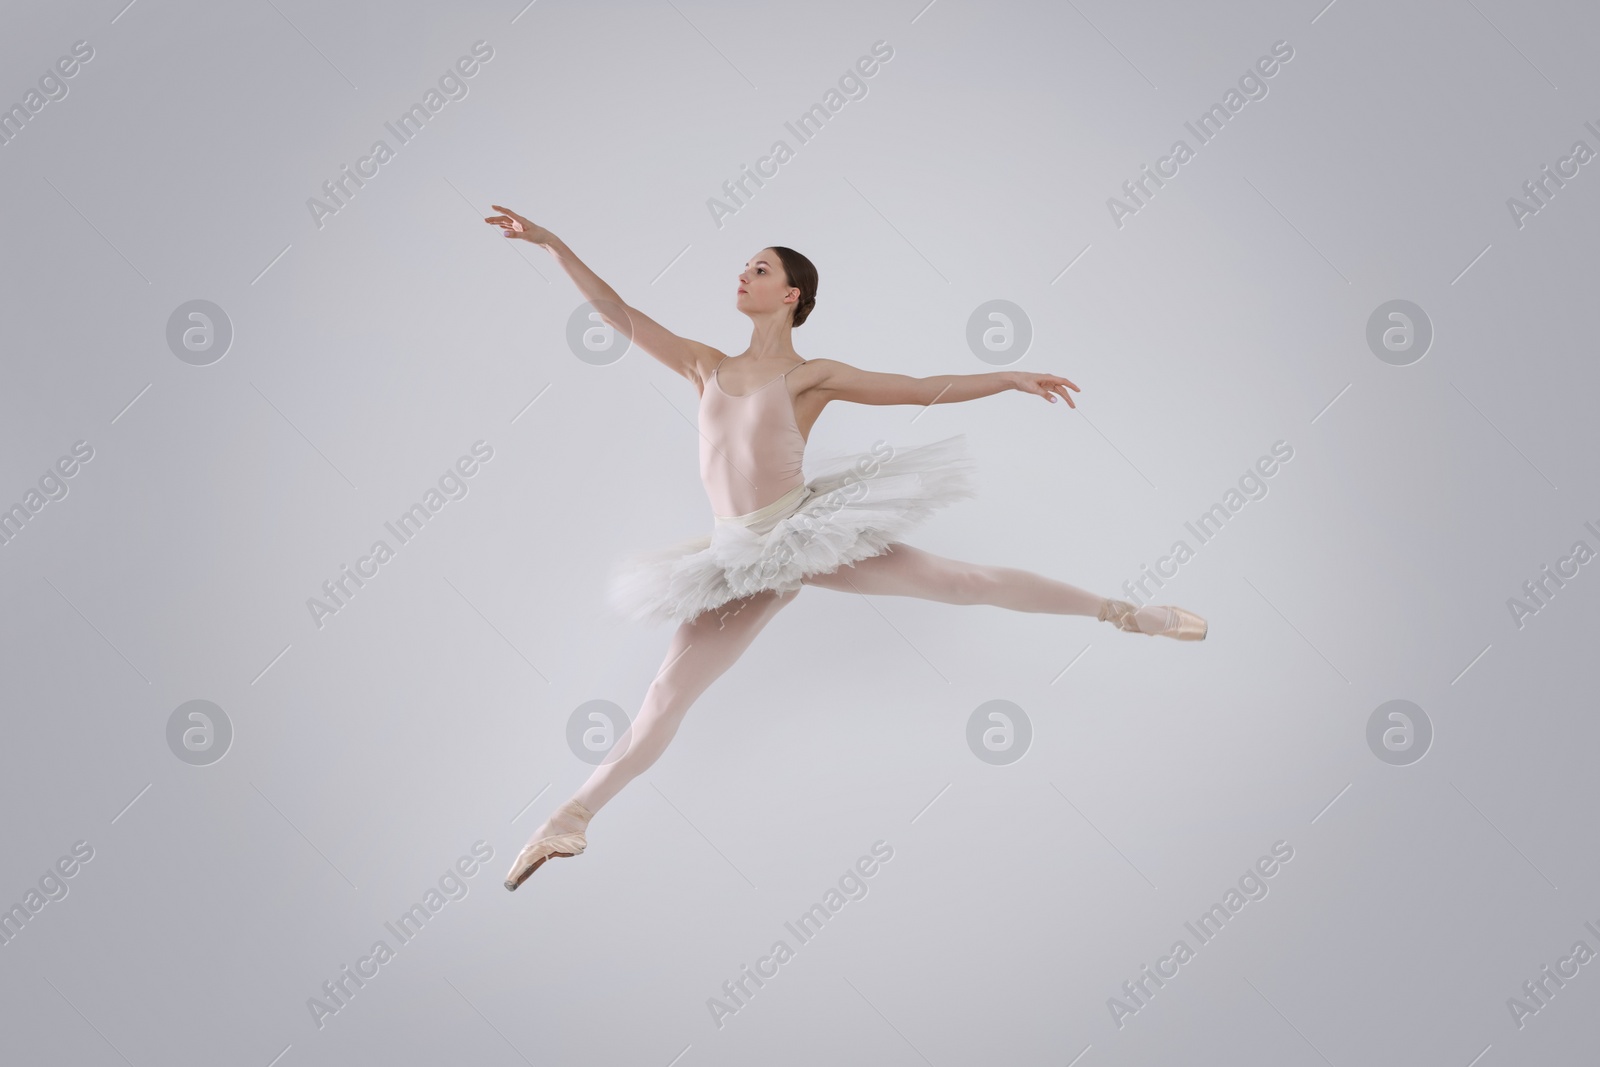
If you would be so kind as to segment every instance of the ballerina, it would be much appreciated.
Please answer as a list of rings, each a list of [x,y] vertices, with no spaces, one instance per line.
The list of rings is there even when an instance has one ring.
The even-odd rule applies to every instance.
[[[866,371],[832,359],[802,359],[792,345],[792,334],[816,305],[817,273],[811,261],[787,246],[764,247],[739,272],[734,305],[753,322],[750,345],[736,357],[672,333],[627,303],[550,231],[497,204],[496,215],[485,218],[508,238],[530,241],[549,251],[605,322],[696,387],[699,394],[700,472],[716,520],[709,535],[621,559],[611,575],[608,592],[612,609],[638,620],[677,623],[662,668],[650,684],[638,715],[580,789],[541,825],[516,859],[503,884],[513,891],[547,860],[581,854],[592,815],[661,756],[693,702],[738,659],[768,622],[806,586],[865,594],[913,597],[950,604],[988,604],[1016,611],[1091,616],[1127,632],[1185,640],[1204,640],[1209,625],[1197,615],[1174,606],[1137,606],[1024,570],[950,560],[905,544],[900,537],[938,509],[975,494],[963,434],[901,450],[881,441],[869,452],[833,458],[808,480],[801,471],[809,431],[827,404],[835,400],[874,405],[924,405],[968,401],[1014,389],[1074,406],[1075,383],[1056,375],[1018,371],[919,377]]]

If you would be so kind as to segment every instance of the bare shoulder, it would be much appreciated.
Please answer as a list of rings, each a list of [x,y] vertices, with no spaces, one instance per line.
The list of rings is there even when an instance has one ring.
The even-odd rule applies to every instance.
[[[703,389],[713,370],[727,355],[712,346],[696,341],[685,339],[689,347],[690,355],[685,374],[699,389]]]
[[[804,366],[797,367],[792,373],[798,384],[807,389],[825,388],[856,369],[852,366],[841,361],[824,358],[807,359]]]
[[[847,389],[854,377],[863,373],[859,368],[839,360],[819,358],[808,360],[805,366],[797,368],[791,376],[802,391],[810,391],[833,397],[842,389]]]

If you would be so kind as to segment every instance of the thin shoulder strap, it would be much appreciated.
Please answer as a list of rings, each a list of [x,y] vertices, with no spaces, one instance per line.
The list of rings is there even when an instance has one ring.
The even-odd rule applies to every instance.
[[[804,365],[809,361],[803,359],[801,363],[791,367],[790,372],[784,372],[783,377],[786,377],[788,373],[792,372],[792,370],[796,369],[800,366]]]

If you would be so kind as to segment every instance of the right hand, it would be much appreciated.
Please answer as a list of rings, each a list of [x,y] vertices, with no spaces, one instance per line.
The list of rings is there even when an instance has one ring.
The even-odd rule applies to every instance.
[[[1008,372],[1014,389],[1042,396],[1053,404],[1059,394],[1071,409],[1076,406],[1069,391],[1081,392],[1080,388],[1066,378],[1050,374],[1027,372]]]
[[[500,205],[491,205],[493,209],[503,214],[484,218],[485,223],[502,227],[505,237],[526,240],[539,245],[545,245],[555,237],[551,232],[540,226]]]

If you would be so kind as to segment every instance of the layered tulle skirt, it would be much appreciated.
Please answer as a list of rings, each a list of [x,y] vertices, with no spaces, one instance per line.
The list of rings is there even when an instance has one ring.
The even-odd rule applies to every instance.
[[[765,507],[746,515],[716,518],[711,532],[669,547],[624,556],[613,568],[607,590],[611,608],[623,615],[641,622],[681,622],[763,590],[794,591],[811,575],[825,573],[881,553],[941,507],[976,495],[974,465],[967,455],[964,434],[926,444],[898,449],[881,440],[866,452],[830,456],[818,462],[809,481]]]

